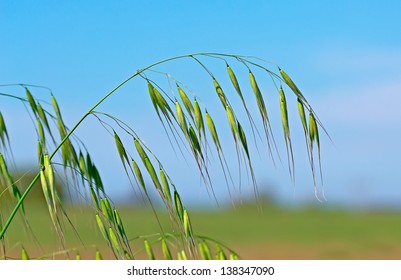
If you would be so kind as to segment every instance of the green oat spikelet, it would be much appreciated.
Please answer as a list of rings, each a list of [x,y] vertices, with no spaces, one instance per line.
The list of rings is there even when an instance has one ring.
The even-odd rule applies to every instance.
[[[192,125],[190,125],[188,131],[189,138],[193,151],[194,149],[195,155],[199,155],[202,156],[202,153],[200,143],[194,129],[193,129]]]
[[[147,191],[143,177],[142,173],[138,165],[134,159],[131,159],[132,164],[135,175],[136,178],[139,184],[142,188],[146,195]]]
[[[237,256],[235,253],[230,253],[229,258],[229,260],[239,260],[238,254]]]
[[[280,103],[280,107],[282,124],[286,149],[287,153],[288,165],[290,175],[293,179],[294,181],[294,159],[292,145],[290,132],[288,116],[287,105],[286,99],[284,91],[282,87],[280,87],[279,91]]]
[[[90,186],[90,192],[92,201],[98,211],[99,209],[100,211],[99,200],[95,192],[93,187]]]
[[[218,151],[221,152],[222,150],[221,146],[217,132],[215,125],[212,118],[211,117],[207,111],[206,112],[205,114],[206,118],[206,122],[215,145]]]
[[[61,112],[58,104],[56,99],[55,99],[54,95],[51,95],[51,100],[53,108],[55,112],[57,118],[61,118]]]
[[[107,197],[102,198],[104,199],[100,199],[102,212],[105,217],[107,217],[110,222],[114,221],[114,217],[112,209],[109,201]]]
[[[46,147],[46,140],[44,130],[42,124],[42,123],[38,118],[37,123],[37,128],[38,132],[39,140],[42,144],[43,147]]]
[[[134,138],[134,143],[137,151],[143,163],[145,164],[145,158],[148,158],[147,154],[141,144],[137,138]]]
[[[162,189],[162,187],[160,183],[155,170],[149,158],[145,158],[145,166],[157,190],[161,191]]]
[[[146,240],[145,238],[144,243],[145,250],[148,256],[149,260],[155,260],[155,256],[154,254],[151,246],[147,239]]]
[[[246,135],[239,121],[237,121],[237,130],[240,141],[248,159],[249,160],[250,160],[250,156],[247,142]]]
[[[80,171],[84,177],[85,176],[86,176],[88,172],[87,173],[87,168],[86,164],[85,159],[82,152],[80,150],[79,159],[79,167]]]
[[[94,164],[92,170],[93,174],[93,178],[95,185],[98,191],[99,189],[103,194],[104,192],[104,186],[98,170],[96,166]]]
[[[39,118],[41,119],[47,130],[50,135],[52,135],[49,123],[48,122],[48,118],[47,120],[46,114],[40,103],[38,101],[37,106],[37,110]]]
[[[184,230],[186,237],[192,237],[192,227],[187,210],[185,209],[184,208],[183,215],[183,220]]]
[[[227,256],[226,255],[219,244],[217,243],[215,244],[217,253],[216,258],[218,260],[227,260]]]
[[[172,199],[169,184],[167,178],[164,171],[160,167],[160,172],[159,170],[161,182],[163,189],[164,196],[168,204],[170,204],[172,203]]]
[[[229,77],[237,93],[242,101],[244,101],[244,98],[242,93],[237,79],[235,74],[230,66],[226,63],[226,66]]]
[[[169,119],[169,112],[172,116],[173,114],[173,112],[171,108],[164,97],[162,95],[157,89],[158,88],[153,88],[153,89],[155,96],[157,105],[160,109],[165,117],[168,119]]]
[[[311,159],[312,177],[313,175],[314,185],[315,195],[318,200],[320,201],[320,200],[317,194],[316,172],[315,170],[313,156],[313,151],[314,143],[316,142],[318,153],[318,158],[320,170],[321,178],[322,176],[320,158],[320,144],[319,133],[317,124],[316,119],[312,111],[310,111],[309,116],[309,139]]]
[[[62,225],[58,215],[59,198],[56,189],[54,177],[54,172],[51,164],[49,155],[45,154],[43,157],[43,165],[40,171],[40,178],[42,186],[42,190],[48,207],[49,214],[56,232],[61,237],[60,240],[64,243],[63,230]]]
[[[42,144],[40,141],[37,141],[37,152],[38,162],[41,167],[43,164],[43,153],[44,155]]]
[[[289,128],[288,114],[287,107],[286,99],[285,94],[282,87],[280,87],[279,92],[280,101],[281,117],[284,134],[286,137],[289,136],[290,131]]]
[[[201,110],[199,104],[195,98],[194,102],[194,106],[193,104],[194,109],[195,123],[199,137],[200,139],[202,134],[205,138],[205,128],[203,119]]]
[[[125,229],[122,221],[121,217],[118,212],[117,209],[114,209],[114,214],[115,220],[117,227],[118,231],[120,235],[123,239],[126,245],[129,246],[129,241],[126,235]]]
[[[304,105],[301,100],[302,99],[297,98],[297,104],[299,115],[303,128],[305,135],[305,137],[308,133],[308,124],[307,124],[305,112]]]
[[[214,78],[213,77],[213,82],[215,89],[216,92],[223,106],[226,107],[228,105],[226,96],[223,91],[220,85],[216,79]]]
[[[230,179],[231,177],[228,167],[226,171],[225,166],[227,167],[227,165],[222,148],[217,132],[214,122],[212,118],[206,109],[205,118],[206,116],[206,123],[210,134],[214,143],[217,153],[223,172],[226,182],[229,182],[228,181],[227,176],[227,172]],[[230,192],[230,188],[228,188],[229,193]],[[237,144],[236,140],[234,144]]]
[[[81,177],[82,182],[83,186],[85,183],[85,179],[87,179],[90,185],[90,178],[88,173],[87,166],[85,160],[85,158],[81,150],[78,157],[78,165]]]
[[[153,105],[155,110],[159,117],[160,117],[159,108],[158,110],[157,100],[154,90],[155,89],[152,84],[148,81],[147,86],[148,84],[148,91]]]
[[[251,71],[249,71],[249,76],[252,89],[256,98],[257,104],[260,112],[263,117],[263,118],[267,119],[267,114],[266,107],[262,94],[256,81],[255,77]]]
[[[177,255],[178,260],[186,260],[188,259],[184,250],[182,250],[178,252]]]
[[[103,260],[103,258],[99,250],[96,251],[95,260]]]
[[[36,117],[38,113],[38,111],[37,105],[31,93],[28,88],[25,88],[27,99],[32,111],[33,112]]]
[[[0,139],[3,146],[4,147],[6,147],[7,142],[9,142],[9,138],[7,128],[5,123],[4,118],[1,112],[0,113]]]
[[[272,147],[275,147],[275,143],[267,111],[266,105],[261,92],[257,83],[256,79],[254,75],[250,70],[249,72],[249,76],[251,87],[255,96],[257,104],[262,121],[265,133],[266,139],[268,144],[269,152],[274,164],[274,160],[272,151]]]
[[[172,260],[172,257],[171,252],[165,239],[161,239],[161,244],[163,255],[165,260]]]
[[[185,136],[186,137],[188,137],[188,129],[186,119],[184,113],[180,104],[177,100],[175,101],[176,111],[177,117],[179,125]]]
[[[22,248],[21,255],[21,259],[24,260],[30,260],[29,256],[25,248],[23,246]]]
[[[107,231],[101,218],[98,213],[97,215],[96,213],[96,220],[100,231],[104,239],[108,242],[110,241],[109,238]]]
[[[279,67],[278,68],[280,73],[284,81],[293,92],[301,101],[306,103],[306,99],[305,98],[301,92],[293,81],[287,73]]]
[[[316,141],[317,146],[319,147],[320,145],[319,137],[318,128],[314,114],[311,112],[310,111],[309,118],[309,123],[310,141],[312,142]]]
[[[236,119],[232,110],[230,106],[227,105],[226,107],[226,111],[228,122],[230,126],[233,137],[236,143],[237,139],[237,133],[238,135],[237,127],[236,123],[237,125]]]
[[[119,257],[121,254],[121,248],[118,240],[116,235],[114,231],[110,226],[109,229],[109,235],[111,243],[113,249]]]
[[[68,164],[72,167],[78,166],[79,162],[78,157],[75,151],[70,139],[69,138],[65,140],[65,141],[61,147],[61,151],[63,162],[63,163],[65,170],[68,165]],[[68,133],[62,117],[60,109],[58,104],[53,94],[51,97],[52,105],[56,115],[56,120],[61,140],[65,139]]]
[[[178,84],[176,84],[179,94],[184,106],[186,109],[189,115],[193,118],[194,108],[189,98],[185,92],[183,90]]]
[[[313,155],[311,151],[311,150],[308,125],[305,113],[305,110],[303,102],[298,98],[297,99],[297,103],[298,111],[301,122],[303,128],[305,141],[306,142],[306,146],[308,157],[309,162],[311,166],[312,172],[313,170]]]
[[[51,196],[48,184],[44,170],[42,169],[40,172],[40,177],[42,189],[43,194],[45,198],[45,200],[49,209],[50,214],[53,221],[54,221],[52,207],[52,203]]]
[[[174,199],[175,207],[177,214],[181,221],[183,221],[184,216],[184,212],[181,200],[179,195],[177,191],[175,189],[174,191]]]
[[[310,112],[309,115],[309,139],[311,143],[312,144],[315,140],[316,134],[316,130],[317,128],[315,120],[312,112]]]
[[[211,260],[212,258],[209,246],[208,245],[205,241],[203,241],[198,243],[198,247],[201,254],[202,259],[205,260]]]
[[[125,149],[120,138],[116,132],[114,130],[114,136],[115,142],[117,149],[119,155],[122,163],[125,169],[126,169],[126,163],[128,163],[128,157]]]
[[[54,172],[50,160],[49,155],[44,155],[44,166],[45,170],[44,171],[52,201],[53,206],[52,204],[53,211],[56,211],[56,209],[57,203],[56,205],[57,198],[57,194],[55,185]]]

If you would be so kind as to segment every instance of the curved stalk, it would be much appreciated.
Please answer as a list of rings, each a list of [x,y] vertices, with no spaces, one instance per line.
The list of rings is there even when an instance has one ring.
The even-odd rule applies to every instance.
[[[70,137],[84,120],[102,103],[109,97],[125,84],[131,80],[145,71],[157,65],[170,61],[188,57],[192,57],[194,55],[201,55],[201,53],[198,54],[190,54],[178,56],[162,60],[154,63],[142,69],[138,70],[132,75],[118,85],[97,102],[93,107],[89,109],[87,113],[82,116],[81,118],[69,132],[62,140],[49,157],[50,161],[62,146]],[[37,182],[40,177],[40,172],[34,177],[34,178],[17,203],[3,227],[0,233],[0,241],[4,236],[4,235],[19,209],[35,183]]]

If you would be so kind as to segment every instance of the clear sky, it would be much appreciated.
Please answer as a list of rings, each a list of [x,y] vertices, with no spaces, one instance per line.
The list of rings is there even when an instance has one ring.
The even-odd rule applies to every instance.
[[[350,206],[379,206],[400,205],[401,199],[401,110],[401,1],[125,1],[20,1],[2,0],[0,4],[0,84],[29,83],[50,87],[60,103],[68,125],[72,126],[98,99],[136,70],[159,60],[181,54],[200,52],[214,52],[252,55],[274,62],[291,74],[312,105],[332,137],[334,144],[322,136],[322,156],[325,188],[328,204],[340,204]],[[284,166],[270,167],[256,166],[258,180],[264,191],[271,192],[284,203],[316,202],[301,138],[293,137],[299,143],[296,161],[297,177],[294,197],[291,182]],[[130,122],[147,137],[145,141],[156,147],[162,134],[146,122],[140,121],[139,116],[154,116],[148,98],[133,99],[128,86],[119,98],[115,97],[103,108]],[[112,139],[103,141],[104,134],[96,123],[89,121],[78,133],[88,144],[105,173],[116,196],[126,194],[126,183],[121,177],[109,179],[118,165],[117,159],[104,152],[106,144],[113,145]],[[16,109],[17,105],[7,105],[2,97],[0,108],[9,122],[16,157],[21,162],[32,161],[36,147],[28,144],[23,134],[30,124]],[[171,173],[187,199],[196,202],[209,201],[196,176],[191,175],[174,156],[161,149],[160,153],[172,167]],[[191,88],[203,88],[205,82],[191,76],[188,83]],[[173,65],[162,68],[167,71],[185,71],[185,64]],[[226,187],[219,187],[218,193],[221,201],[227,197]],[[43,91],[33,92],[38,97],[46,98]],[[2,88],[1,91],[18,92],[14,89]],[[282,142],[280,131],[277,135],[278,142]],[[196,192],[187,190],[189,184]],[[146,95],[146,91],[135,93]],[[253,191],[245,188],[244,193]]]

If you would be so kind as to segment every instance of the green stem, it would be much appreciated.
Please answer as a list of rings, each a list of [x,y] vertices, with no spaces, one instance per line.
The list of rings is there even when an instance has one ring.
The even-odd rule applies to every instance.
[[[40,177],[40,172],[39,172],[32,181],[26,190],[18,201],[17,205],[14,208],[8,219],[0,233],[0,240],[2,239],[10,224],[20,207],[33,186]]]
[[[78,127],[96,108],[121,87],[129,81],[134,78],[138,75],[147,70],[157,65],[170,61],[188,57],[191,57],[195,55],[206,55],[203,53],[196,54],[190,54],[178,56],[162,60],[154,63],[142,69],[138,70],[132,75],[118,85],[102,98],[81,118],[69,132],[62,140],[52,153],[49,158],[51,160],[62,146],[70,137]],[[39,172],[32,181],[21,197],[11,213],[4,226],[0,233],[0,241],[4,236],[4,235],[26,197],[32,189],[33,185],[37,182],[40,177],[40,172]]]

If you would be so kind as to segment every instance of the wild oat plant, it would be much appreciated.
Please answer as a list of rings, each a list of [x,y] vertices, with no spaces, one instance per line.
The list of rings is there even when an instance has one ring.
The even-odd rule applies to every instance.
[[[104,240],[116,259],[134,259],[138,251],[143,250],[150,259],[155,259],[154,249],[162,253],[163,259],[237,259],[238,255],[232,250],[212,238],[198,235],[191,225],[190,213],[181,199],[179,189],[157,156],[136,131],[135,126],[127,123],[108,113],[97,111],[98,107],[119,92],[120,88],[134,79],[141,81],[148,88],[141,93],[149,96],[154,111],[169,140],[172,150],[180,157],[190,157],[198,168],[192,172],[199,175],[208,193],[214,194],[214,190],[209,170],[212,158],[216,159],[230,191],[235,185],[225,154],[226,147],[220,142],[222,129],[217,128],[211,112],[201,100],[203,96],[197,96],[190,86],[176,79],[173,74],[162,72],[159,67],[182,59],[199,67],[200,72],[194,75],[205,84],[210,84],[210,91],[204,94],[214,94],[222,115],[226,120],[240,169],[248,174],[249,185],[253,186],[256,197],[258,188],[254,171],[250,143],[254,143],[257,152],[263,154],[271,160],[280,159],[267,105],[276,107],[280,113],[282,132],[290,176],[294,177],[294,155],[288,114],[287,99],[298,109],[299,122],[304,134],[307,154],[317,197],[316,172],[321,175],[319,129],[325,130],[306,98],[286,72],[275,64],[253,57],[213,53],[197,53],[165,59],[138,70],[108,93],[83,115],[74,126],[67,126],[56,98],[49,89],[49,100],[38,99],[34,94],[38,87],[24,84],[2,85],[1,97],[19,100],[33,121],[37,135],[37,161],[39,171],[28,186],[21,186],[21,178],[14,178],[17,165],[14,161],[6,119],[0,111],[0,195],[10,199],[1,199],[0,216],[0,242],[2,249],[0,255],[7,259],[7,231],[11,223],[18,217],[27,225],[25,201],[36,183],[40,182],[41,188],[53,226],[64,252],[64,258],[71,258],[65,236],[65,228],[69,225],[73,226],[67,210],[60,197],[60,192],[55,183],[57,172],[68,181],[68,187],[82,194],[92,205],[87,211],[93,211],[93,217]],[[172,232],[168,233],[163,230],[151,236],[132,236],[126,231],[117,207],[111,201],[99,171],[89,152],[89,147],[78,138],[76,131],[90,117],[95,117],[114,139],[115,149],[121,161],[121,167],[131,183],[146,201],[148,206],[153,209],[158,224],[158,210],[155,206],[155,197],[148,193],[153,188],[160,197],[169,216]],[[271,81],[274,90],[265,94],[257,83],[261,80]],[[7,93],[8,87],[21,87],[21,95]],[[265,143],[267,154],[257,148],[259,141]],[[22,247],[21,259],[29,259],[27,251]],[[168,81],[167,87],[157,80],[162,78]],[[219,77],[212,73],[212,68],[219,69]],[[102,259],[101,253],[97,250],[95,258]],[[246,78],[237,80],[236,72]],[[274,100],[268,103],[266,96]],[[81,259],[77,252],[74,258]]]

